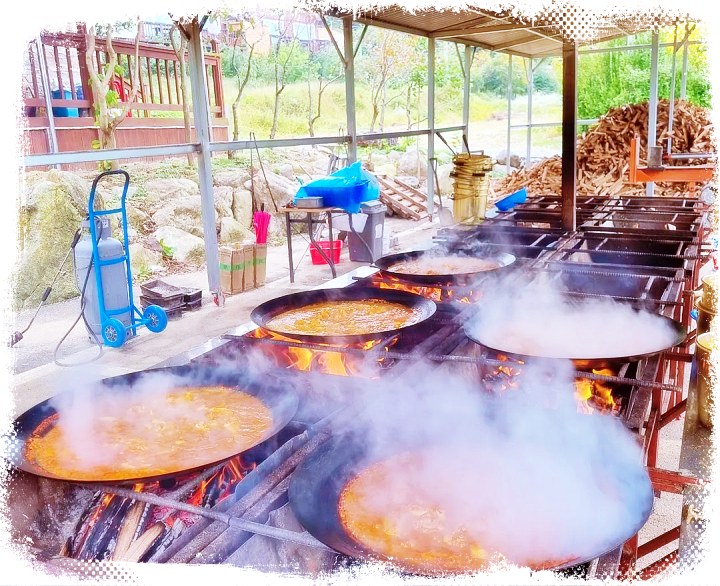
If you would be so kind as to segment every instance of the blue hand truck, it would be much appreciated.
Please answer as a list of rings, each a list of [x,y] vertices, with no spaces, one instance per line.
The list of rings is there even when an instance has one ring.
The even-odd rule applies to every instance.
[[[93,182],[88,203],[88,215],[92,249],[92,257],[95,268],[95,275],[99,307],[101,333],[104,343],[111,347],[121,347],[127,339],[127,333],[130,329],[135,336],[138,328],[144,326],[150,331],[156,333],[162,332],[166,328],[168,321],[167,315],[163,308],[156,305],[150,305],[141,312],[133,302],[133,288],[129,249],[128,227],[126,209],[126,200],[130,179],[129,174],[124,170],[105,171],[97,176]],[[128,292],[128,306],[109,310],[105,306],[105,299],[102,278],[102,267],[117,263],[125,263]],[[100,258],[96,221],[102,216],[108,216],[120,213],[123,239],[123,255],[105,259]],[[119,208],[104,210],[94,210],[94,204],[96,189],[99,181],[104,177],[117,174],[124,176],[124,184]],[[130,312],[130,325],[125,325],[117,316]]]

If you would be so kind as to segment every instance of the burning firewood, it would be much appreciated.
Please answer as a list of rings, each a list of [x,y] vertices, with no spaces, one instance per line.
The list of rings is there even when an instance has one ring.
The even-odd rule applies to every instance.
[[[115,561],[130,561],[135,562],[139,561],[157,539],[162,535],[165,530],[164,524],[160,523],[156,523],[148,529],[123,552],[112,556]]]
[[[641,137],[641,159],[645,159],[647,152],[647,133],[648,103],[622,106],[612,109],[592,128],[577,140],[577,195],[590,196],[645,195],[645,185],[629,183],[627,174],[631,138],[636,134]],[[660,100],[658,107],[657,132],[659,145],[665,146],[667,140],[671,135],[673,152],[692,153],[711,152],[715,150],[712,138],[712,128],[707,110],[678,99],[675,104],[672,132],[668,132],[668,100]],[[494,181],[491,188],[491,198],[496,199],[524,187],[530,195],[559,195],[561,188],[561,156],[553,156],[530,167],[516,170],[504,178]],[[672,196],[690,191],[690,183],[656,183],[656,195]],[[681,160],[673,163],[679,165],[705,163],[699,160]]]

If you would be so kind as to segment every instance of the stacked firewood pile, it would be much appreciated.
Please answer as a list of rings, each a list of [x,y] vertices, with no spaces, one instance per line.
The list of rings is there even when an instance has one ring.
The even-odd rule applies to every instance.
[[[648,103],[613,108],[590,130],[578,139],[577,152],[577,194],[606,196],[627,195],[642,195],[646,192],[644,184],[632,184],[628,182],[630,142],[635,133],[640,137],[640,158],[643,165],[647,154],[647,139]],[[677,100],[675,104],[672,134],[672,152],[692,153],[711,152],[715,150],[712,139],[712,131],[708,111],[684,101]],[[561,190],[561,156],[555,156],[538,163],[527,169],[520,169],[499,180],[493,182],[491,194],[498,198],[526,186],[529,195],[540,195],[559,194]],[[658,144],[665,147],[670,134],[668,130],[669,100],[660,100],[658,106],[657,128]],[[690,187],[688,183],[657,183],[655,194],[671,196],[687,192]],[[673,161],[673,165],[704,164],[706,160],[693,159]]]

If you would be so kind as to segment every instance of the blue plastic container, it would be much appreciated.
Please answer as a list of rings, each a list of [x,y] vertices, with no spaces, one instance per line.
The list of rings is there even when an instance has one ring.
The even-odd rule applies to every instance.
[[[527,199],[527,192],[525,187],[524,187],[513,193],[498,201],[495,205],[499,211],[507,211],[513,208],[516,204],[524,203]]]
[[[77,108],[53,107],[52,109],[54,117],[79,117],[79,111]],[[73,99],[71,90],[64,90],[64,96],[62,99],[69,100]],[[53,90],[51,93],[52,98],[57,99],[61,99],[61,96],[60,90]],[[76,92],[78,99],[82,99],[82,90],[78,93]]]

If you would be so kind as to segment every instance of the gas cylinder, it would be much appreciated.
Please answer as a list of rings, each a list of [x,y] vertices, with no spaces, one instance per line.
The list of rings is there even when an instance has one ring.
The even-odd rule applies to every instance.
[[[93,243],[89,230],[84,230],[84,235],[74,248],[74,256],[76,284],[81,294],[88,269],[90,273],[85,286],[84,301],[84,312],[89,338],[93,332],[99,339],[101,335],[101,318],[98,294],[95,275],[95,266],[90,267],[93,256]],[[129,307],[128,282],[125,263],[120,262],[101,267],[101,273],[105,310],[109,311]],[[107,260],[124,256],[125,252],[122,243],[118,240],[112,237],[108,219],[104,219],[96,224],[96,231],[98,255],[101,260]],[[131,324],[131,315],[129,310],[123,313],[111,316],[119,320],[126,326]],[[84,229],[90,228],[87,219],[83,224]]]

